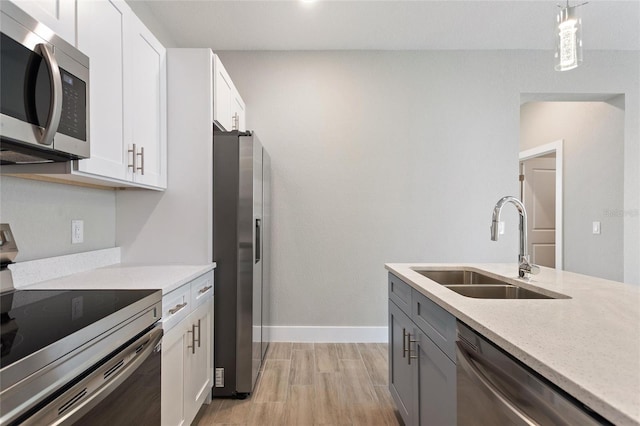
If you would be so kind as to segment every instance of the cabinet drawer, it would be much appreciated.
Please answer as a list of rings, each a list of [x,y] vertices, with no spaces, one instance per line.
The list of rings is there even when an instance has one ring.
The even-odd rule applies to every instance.
[[[195,309],[205,302],[213,296],[213,270],[197,278],[191,282],[191,297],[192,309]]]
[[[162,300],[163,312],[162,318],[163,328],[165,333],[185,318],[192,311],[190,285],[186,284],[171,292],[165,295]]]
[[[412,289],[412,312],[411,316],[416,325],[454,362],[456,358],[455,348],[456,332],[456,321],[455,317],[433,302],[428,298],[414,289]]]
[[[393,274],[389,274],[389,298],[396,303],[396,305],[408,315],[411,316],[411,303],[412,291],[411,287]]]

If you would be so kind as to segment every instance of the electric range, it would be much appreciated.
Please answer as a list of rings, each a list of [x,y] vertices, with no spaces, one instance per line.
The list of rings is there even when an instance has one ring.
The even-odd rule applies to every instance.
[[[74,381],[96,365],[105,363],[109,356],[131,341],[148,332],[160,318],[162,313],[161,302],[162,295],[160,290],[36,290],[16,289],[0,294],[0,382],[3,386],[0,390],[0,424],[11,423],[38,410],[54,397],[56,393],[69,387]]]

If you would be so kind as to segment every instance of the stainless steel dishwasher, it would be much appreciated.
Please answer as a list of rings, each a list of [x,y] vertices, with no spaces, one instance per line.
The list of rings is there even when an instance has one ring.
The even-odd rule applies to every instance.
[[[458,320],[457,359],[457,424],[461,426],[468,425],[478,426],[485,425],[596,425],[610,424],[604,419],[500,349]]]

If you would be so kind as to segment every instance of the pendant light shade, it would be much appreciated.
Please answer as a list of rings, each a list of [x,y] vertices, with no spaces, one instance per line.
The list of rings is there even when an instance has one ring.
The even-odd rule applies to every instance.
[[[581,64],[583,59],[582,42],[582,20],[578,8],[586,3],[570,7],[567,0],[567,5],[561,9],[557,16],[557,25],[555,63],[555,69],[558,71],[565,71],[573,69],[577,67]]]

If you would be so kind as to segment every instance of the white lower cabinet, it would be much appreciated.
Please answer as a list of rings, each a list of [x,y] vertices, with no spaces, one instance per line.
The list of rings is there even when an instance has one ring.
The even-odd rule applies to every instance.
[[[210,402],[212,384],[209,372],[212,343],[212,320],[213,298],[202,305],[188,317],[187,322],[191,324],[191,330],[187,330],[186,347],[186,354],[184,366],[185,383],[184,388],[184,408],[185,416],[189,425],[205,401]]]
[[[210,272],[163,296],[163,322],[164,334],[162,348],[162,405],[161,419],[162,425],[189,425],[194,419],[203,403],[210,403],[213,373],[213,272]]]

